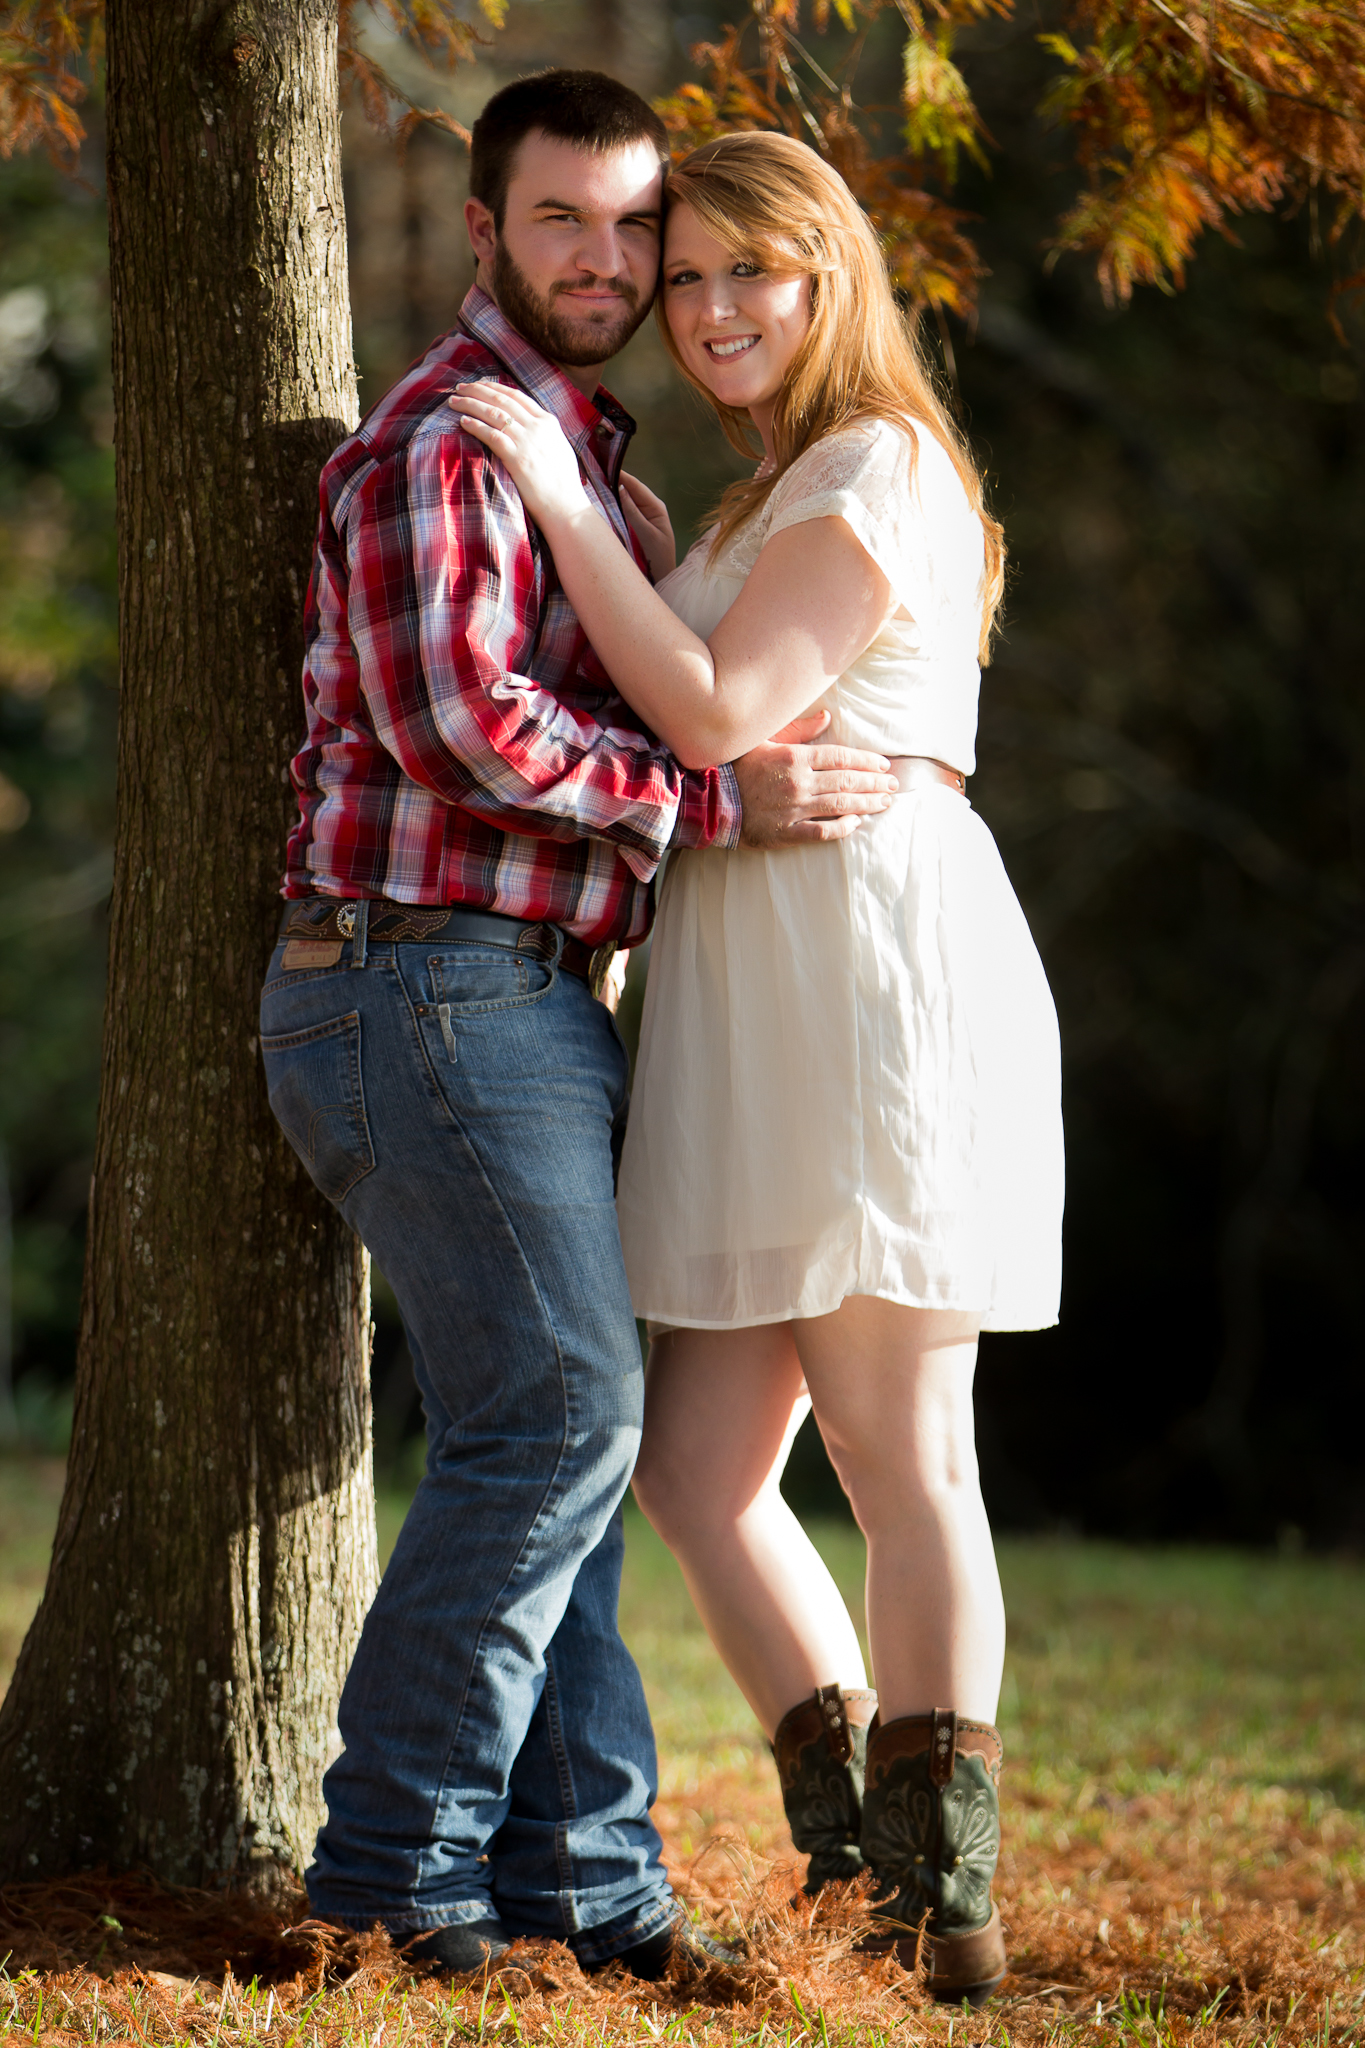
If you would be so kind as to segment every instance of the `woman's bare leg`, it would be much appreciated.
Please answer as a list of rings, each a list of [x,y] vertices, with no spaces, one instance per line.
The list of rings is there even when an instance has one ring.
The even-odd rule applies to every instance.
[[[832,1314],[791,1325],[823,1438],[868,1544],[867,1615],[869,1639],[882,1722],[942,1707],[990,1724],[996,1719],[1006,1627],[992,1538],[979,1487],[972,1397],[979,1319],[969,1314],[916,1309],[870,1297],[850,1297]]]
[[[793,1438],[808,1407],[791,1324],[726,1331],[675,1331],[653,1342],[646,1382],[644,1433],[633,1486],[642,1511],[675,1554],[707,1631],[770,1740],[786,1712],[823,1684],[859,1690],[867,1684],[856,1631],[830,1574],[780,1492],[780,1481]]]

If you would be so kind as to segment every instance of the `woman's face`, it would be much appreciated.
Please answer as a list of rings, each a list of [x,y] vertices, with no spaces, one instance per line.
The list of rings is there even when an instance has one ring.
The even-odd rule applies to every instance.
[[[678,203],[668,212],[663,269],[664,310],[672,336],[688,368],[723,403],[738,410],[772,407],[811,321],[809,274],[773,276],[740,256],[709,234],[689,207]]]

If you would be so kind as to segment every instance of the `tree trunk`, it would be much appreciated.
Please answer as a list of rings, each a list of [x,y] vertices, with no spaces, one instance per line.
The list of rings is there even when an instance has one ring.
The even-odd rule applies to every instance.
[[[55,1876],[92,1864],[148,1868],[167,1883],[239,1883],[269,1893],[308,1857],[340,1688],[376,1579],[367,1379],[368,1270],[354,1238],[312,1188],[269,1116],[254,1034],[259,985],[271,942],[291,799],[285,766],[300,728],[301,623],[320,464],[355,418],[337,110],[335,0],[108,0],[109,168],[121,591],[119,810],[101,1106],[70,1468],[49,1582],[0,1717],[0,1878]]]

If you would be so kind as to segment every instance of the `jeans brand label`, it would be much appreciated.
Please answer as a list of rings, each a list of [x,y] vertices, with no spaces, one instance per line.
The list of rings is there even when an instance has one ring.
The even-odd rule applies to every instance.
[[[332,966],[339,961],[343,949],[341,941],[305,940],[292,939],[285,944],[281,965],[285,971]]]

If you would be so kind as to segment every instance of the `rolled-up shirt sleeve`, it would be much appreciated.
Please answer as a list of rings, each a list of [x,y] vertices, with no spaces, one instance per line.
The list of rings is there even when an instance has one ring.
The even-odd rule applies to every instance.
[[[400,455],[369,470],[340,514],[348,572],[347,621],[374,735],[414,783],[506,831],[562,840],[593,836],[610,842],[640,881],[649,881],[668,846],[725,847],[738,843],[742,809],[732,769],[686,770],[639,724],[603,677],[597,691],[575,677],[561,693],[530,674],[541,628],[546,576],[521,500],[502,465],[462,434],[448,413],[415,435]]]

